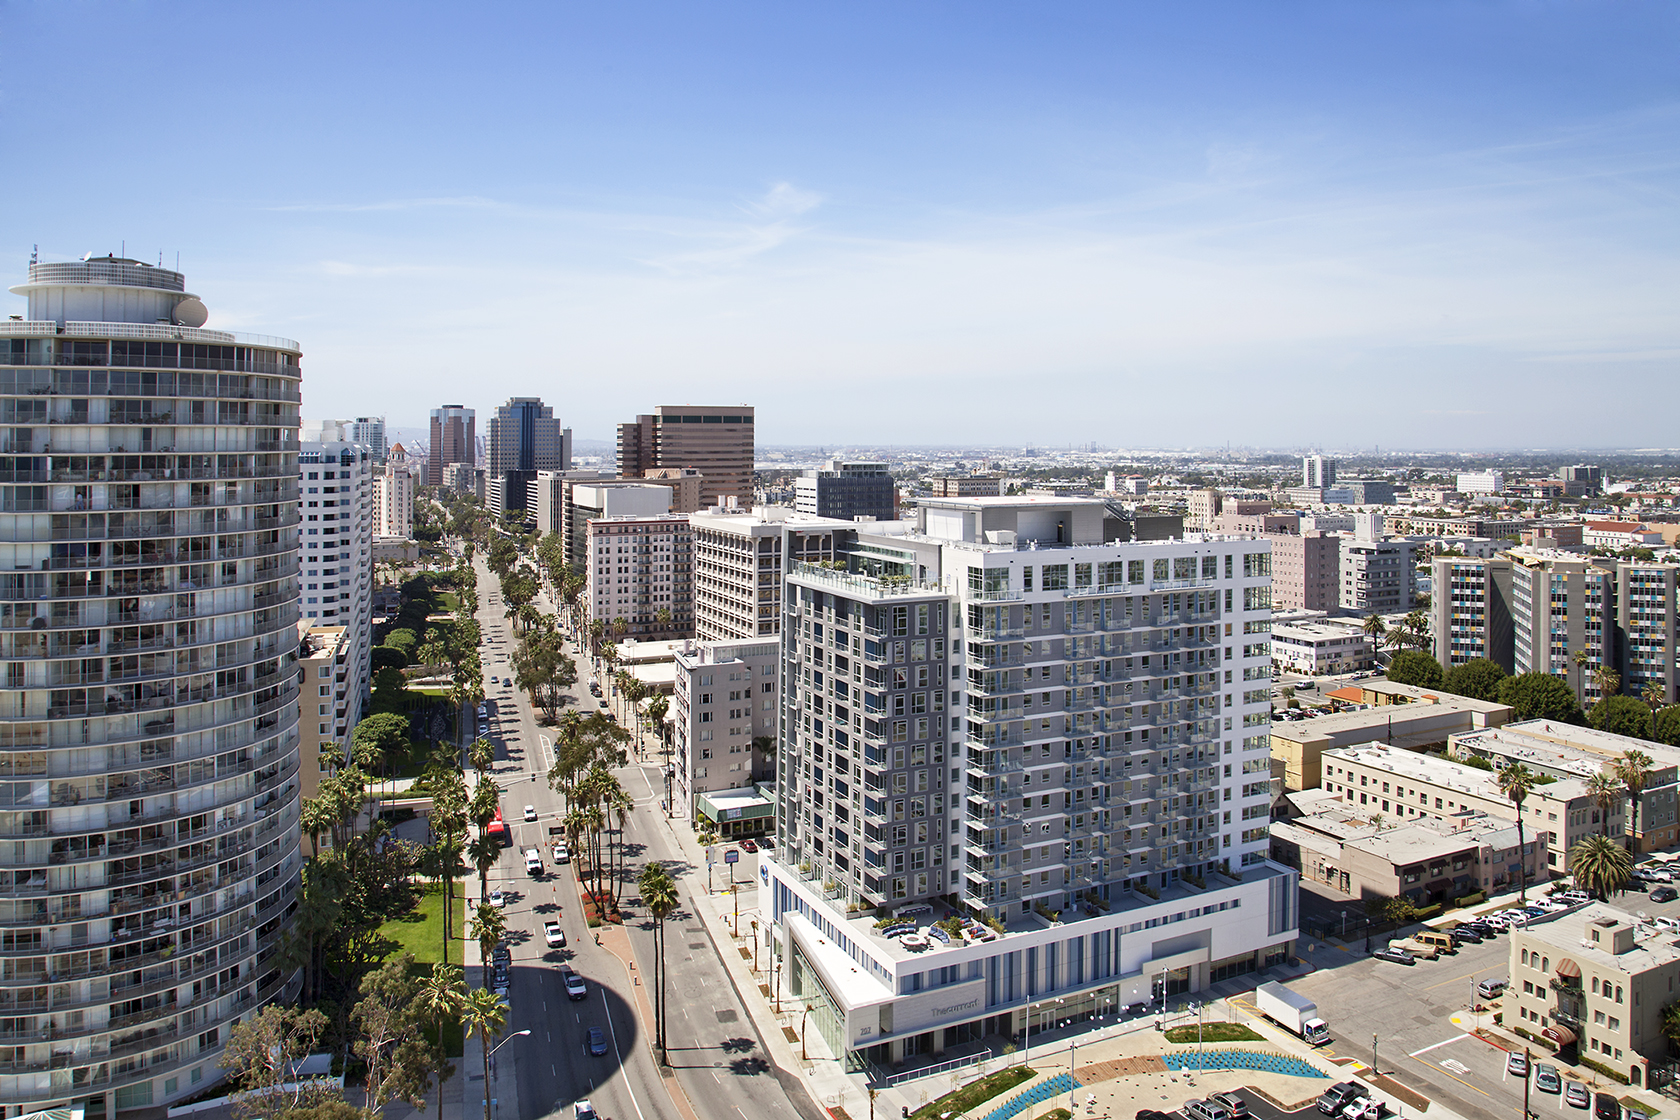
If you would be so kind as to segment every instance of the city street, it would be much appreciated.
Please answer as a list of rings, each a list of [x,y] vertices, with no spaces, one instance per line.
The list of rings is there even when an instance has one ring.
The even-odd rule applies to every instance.
[[[659,810],[662,785],[657,758],[616,771],[636,805],[623,835],[626,925],[639,965],[630,981],[620,960],[596,944],[577,907],[578,890],[570,867],[554,868],[548,829],[559,821],[564,798],[550,789],[546,775],[552,760],[552,730],[539,727],[527,698],[508,683],[514,644],[495,578],[477,558],[485,686],[496,759],[493,777],[503,789],[502,808],[514,842],[490,873],[490,888],[505,890],[513,969],[509,1031],[532,1028],[532,1036],[511,1041],[499,1052],[495,1087],[516,1078],[519,1120],[567,1112],[574,1100],[589,1097],[603,1120],[678,1120],[645,1032],[636,1016],[630,986],[653,978],[653,923],[636,904],[634,879],[647,859],[665,860],[684,898],[705,887],[705,866],[691,866]],[[776,1069],[769,1060],[703,926],[681,905],[666,921],[669,1008],[667,1031],[672,1069],[700,1120],[739,1120],[814,1114],[796,1079]],[[566,962],[588,981],[589,994],[583,1001],[567,1001],[558,972]],[[597,703],[587,692],[588,658],[574,650],[579,676],[570,703],[587,711]],[[557,914],[569,940],[566,948],[549,950],[541,924]],[[584,1044],[590,1026],[602,1027],[608,1034],[609,1055],[590,1058]],[[527,876],[521,852],[538,847],[546,867],[541,880]],[[522,820],[526,804],[536,807],[538,822]],[[469,1083],[467,1100],[480,1099],[476,1083]],[[537,606],[552,614],[553,607],[540,595]],[[798,1110],[788,1097],[789,1086],[800,1098]],[[737,877],[755,872],[742,865]]]

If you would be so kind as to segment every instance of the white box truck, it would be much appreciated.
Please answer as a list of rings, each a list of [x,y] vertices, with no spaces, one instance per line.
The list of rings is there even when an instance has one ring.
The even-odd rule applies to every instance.
[[[1279,1024],[1313,1045],[1323,1045],[1330,1040],[1327,1023],[1319,1016],[1314,1002],[1292,991],[1280,983],[1269,982],[1259,986],[1255,992],[1256,1007],[1263,1016]]]

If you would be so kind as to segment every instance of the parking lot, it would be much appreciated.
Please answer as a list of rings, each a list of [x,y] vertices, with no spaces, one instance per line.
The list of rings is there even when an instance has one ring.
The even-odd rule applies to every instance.
[[[1474,1120],[1504,1120],[1522,1113],[1524,1078],[1506,1072],[1507,1051],[1469,1033],[1476,1021],[1469,1011],[1475,1001],[1484,1006],[1483,1023],[1503,1007],[1503,1000],[1477,1001],[1473,992],[1478,981],[1510,977],[1509,933],[1481,943],[1461,945],[1455,954],[1405,965],[1377,960],[1359,951],[1361,941],[1345,947],[1333,941],[1311,941],[1306,957],[1317,969],[1288,986],[1317,1003],[1320,1015],[1330,1024],[1332,1039],[1326,1052],[1370,1064],[1374,1053],[1381,1072]],[[1680,900],[1654,904],[1647,896],[1648,888],[1611,900],[1629,912],[1680,919]],[[1567,1105],[1561,1095],[1536,1091],[1530,1088],[1528,1108],[1536,1112],[1588,1117],[1587,1111]],[[1591,1071],[1559,1066],[1565,1078],[1593,1078]],[[1532,1061],[1551,1061],[1551,1054],[1536,1050]],[[1386,944],[1388,935],[1373,939],[1373,949]],[[1551,920],[1562,922],[1579,920],[1567,913]]]

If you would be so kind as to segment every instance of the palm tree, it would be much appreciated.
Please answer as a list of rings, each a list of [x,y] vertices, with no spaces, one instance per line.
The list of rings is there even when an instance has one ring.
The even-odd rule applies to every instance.
[[[1601,666],[1592,673],[1593,680],[1601,698],[1607,697],[1618,694],[1621,689],[1621,678],[1620,674],[1606,666]]]
[[[1626,752],[1615,765],[1615,775],[1626,788],[1629,797],[1631,814],[1629,824],[1629,845],[1637,844],[1639,835],[1639,817],[1641,805],[1641,796],[1650,778],[1654,759],[1642,751],[1634,750]]]
[[[1623,788],[1619,780],[1612,772],[1598,772],[1586,780],[1586,792],[1595,800],[1602,814],[1604,836],[1608,837],[1610,833],[1611,808],[1620,800]]]
[[[1589,661],[1589,652],[1585,649],[1579,649],[1572,654],[1570,658],[1576,668],[1576,677],[1575,690],[1578,698],[1584,697],[1584,684],[1585,668]]]
[[[494,746],[489,740],[482,738],[477,738],[469,748],[469,761],[473,768],[481,772],[489,771],[494,763]]]
[[[496,945],[500,942],[506,931],[506,918],[503,910],[489,902],[487,898],[481,900],[470,923],[469,934],[480,943],[481,960],[490,960]]]
[[[665,1008],[664,920],[675,908],[678,902],[676,886],[660,862],[653,861],[645,865],[638,883],[642,903],[656,920],[655,1044],[662,1064],[666,1061]]]
[[[670,630],[672,622],[672,613],[668,608],[662,607],[655,612],[655,620],[661,630]]]
[[[1364,622],[1361,628],[1366,635],[1374,639],[1381,639],[1388,628],[1378,612],[1373,612]]]
[[[479,988],[468,993],[463,1003],[462,1017],[463,1025],[479,1039],[483,1056],[484,1098],[484,1120],[490,1120],[489,1056],[494,1040],[506,1026],[507,1005],[497,996],[486,988]]]
[[[611,795],[610,807],[618,825],[616,845],[618,853],[618,862],[619,870],[613,875],[615,899],[618,892],[618,883],[622,875],[623,861],[623,835],[629,814],[634,806],[634,801],[626,791],[619,789]]]
[[[1654,712],[1666,702],[1666,688],[1664,682],[1658,679],[1646,680],[1641,691],[1641,699]]]
[[[422,1017],[431,1021],[437,1033],[436,1053],[439,1063],[436,1072],[441,1095],[441,1086],[448,1075],[447,1048],[444,1038],[444,1022],[459,1019],[465,1003],[466,993],[463,970],[460,966],[438,963],[434,963],[423,979],[416,994],[416,1005]]]
[[[1633,871],[1632,859],[1626,848],[1605,836],[1589,835],[1580,840],[1569,853],[1569,864],[1577,886],[1607,900],[1611,893],[1620,893],[1631,880]]]
[[[487,875],[489,869],[496,865],[500,857],[500,842],[483,829],[468,845],[467,855],[479,872],[481,887],[480,900],[488,899]]]
[[[1496,779],[1499,790],[1512,801],[1516,809],[1516,820],[1519,836],[1519,898],[1526,904],[1527,855],[1522,810],[1523,802],[1534,787],[1537,775],[1520,762],[1500,770]]]

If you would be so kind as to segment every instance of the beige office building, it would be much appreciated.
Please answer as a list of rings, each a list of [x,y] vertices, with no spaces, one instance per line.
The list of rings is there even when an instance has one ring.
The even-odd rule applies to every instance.
[[[1649,1085],[1651,1062],[1667,1062],[1669,1044],[1662,1028],[1663,1010],[1674,1002],[1680,973],[1680,945],[1672,935],[1608,904],[1594,903],[1574,912],[1511,930],[1509,970],[1510,986],[1506,994],[1505,1026],[1522,1028],[1559,1046],[1559,1060],[1573,1064],[1579,1056],[1616,1070],[1635,1088]]]
[[[1516,820],[1516,806],[1499,790],[1495,773],[1436,757],[1379,745],[1329,750],[1322,754],[1323,790],[1340,796],[1345,806],[1366,813],[1380,813],[1393,820],[1444,819],[1469,811]],[[1535,787],[1522,804],[1523,827],[1536,838],[1545,833],[1546,870],[1554,876],[1568,875],[1568,852],[1580,839],[1603,831],[1593,818],[1598,805],[1581,779],[1565,779]]]
[[[784,566],[788,559],[813,564],[831,563],[836,559],[836,534],[842,534],[842,548],[857,526],[850,522],[796,513],[783,507],[760,507],[750,510],[715,509],[691,516],[694,544],[695,635],[701,642],[765,637],[779,634]]]

